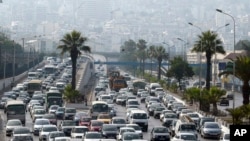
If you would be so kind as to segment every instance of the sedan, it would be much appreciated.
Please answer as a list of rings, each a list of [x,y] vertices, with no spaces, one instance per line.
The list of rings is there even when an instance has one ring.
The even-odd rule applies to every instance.
[[[170,141],[170,134],[167,128],[163,126],[159,126],[157,127],[153,127],[152,132],[151,130],[150,137],[151,141]]]
[[[122,139],[123,135],[123,133],[128,132],[135,132],[134,128],[130,127],[121,127],[118,132],[117,139],[120,140]]]
[[[55,115],[53,114],[45,114],[45,116],[44,114],[42,118],[47,119],[49,120],[51,124],[56,125],[57,125],[57,119]]]
[[[118,129],[121,127],[127,126],[126,125],[126,119],[121,117],[113,117],[111,121],[111,125],[112,124],[116,125]]]
[[[138,133],[132,132],[125,132],[124,134],[123,132],[122,141],[128,141],[141,139],[140,135]]]
[[[6,136],[10,136],[11,135],[13,130],[18,127],[22,127],[22,124],[20,120],[18,119],[14,119],[12,120],[8,120],[6,126]]]
[[[221,128],[217,122],[205,122],[201,129],[201,137],[206,138],[208,137],[220,139],[222,133]]]
[[[102,139],[102,137],[101,133],[97,132],[86,132],[85,136],[83,138],[84,141],[89,141],[98,140]]]
[[[54,131],[58,131],[57,127],[54,125],[44,125],[41,129],[41,131],[39,133],[39,140],[42,141],[46,141],[47,137],[49,133]]]
[[[115,138],[116,139],[117,132],[117,128],[116,125],[110,124],[104,124],[102,127],[102,128],[101,132],[103,137],[106,138]]]
[[[48,119],[36,119],[33,126],[33,134],[35,135],[39,135],[39,133],[41,129],[44,125],[49,125],[50,123]]]
[[[74,126],[76,127],[72,128],[71,133],[71,137],[74,138],[82,139],[85,133],[89,131],[88,127],[84,126]]]

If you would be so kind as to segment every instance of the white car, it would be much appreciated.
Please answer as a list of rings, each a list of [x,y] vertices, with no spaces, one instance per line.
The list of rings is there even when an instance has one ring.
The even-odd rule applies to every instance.
[[[98,141],[102,139],[102,134],[100,132],[96,132],[90,131],[92,132],[86,132],[84,137],[83,138],[84,141]]]
[[[33,121],[34,121],[39,118],[42,118],[45,114],[46,113],[45,109],[35,109],[33,113],[33,117],[32,115]]]
[[[142,139],[143,137],[143,135],[141,127],[136,124],[127,124],[126,127],[130,127],[134,128],[136,134],[137,132],[138,134]]]
[[[160,117],[160,121],[163,121],[164,115],[166,113],[173,113],[173,111],[171,110],[165,110],[161,111]]]
[[[123,133],[128,132],[135,132],[134,128],[130,127],[121,127],[119,130],[117,137],[118,140],[122,140]]]
[[[41,129],[44,125],[49,125],[50,123],[51,122],[47,119],[36,119],[33,126],[33,134],[35,135],[39,135],[39,133]]]
[[[47,141],[55,141],[55,138],[58,137],[65,137],[65,135],[63,131],[52,131],[54,132],[50,132],[47,137]]]
[[[55,136],[54,141],[71,141],[71,138],[69,137],[56,137]]]
[[[77,138],[82,139],[85,133],[89,131],[88,127],[86,126],[74,126],[76,127],[72,128],[71,133],[71,138]]]
[[[15,129],[13,128],[22,127],[22,124],[20,120],[18,119],[14,119],[12,120],[8,120],[6,126],[6,136],[10,136],[11,135],[13,130]]]
[[[44,141],[42,140],[46,140],[49,133],[54,131],[58,131],[58,127],[57,129],[56,125],[44,125],[41,129],[41,131],[39,133],[39,140]]]
[[[220,139],[220,141],[230,141],[230,134],[228,133],[224,133]]]
[[[171,141],[198,141],[198,140],[195,134],[191,133],[186,132],[188,133],[182,132],[184,133],[178,133],[173,137]]]

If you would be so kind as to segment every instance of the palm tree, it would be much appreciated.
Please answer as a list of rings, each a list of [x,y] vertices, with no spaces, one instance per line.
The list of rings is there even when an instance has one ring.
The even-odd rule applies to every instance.
[[[249,72],[250,64],[250,57],[246,56],[239,56],[235,58],[237,59],[236,60],[230,59],[230,61],[228,64],[227,63],[226,70],[220,73],[219,76],[224,75],[226,76],[235,74],[235,77],[239,78],[242,82],[243,81],[242,89],[243,99],[243,104],[245,105],[249,104],[249,96],[250,88],[249,84],[250,78],[250,70]],[[233,74],[233,63],[235,63],[235,71]]]
[[[154,52],[155,47],[154,46],[150,46],[149,49],[147,49],[146,53],[147,51],[147,57],[150,58],[150,69],[151,67],[150,73],[152,76],[152,60],[154,56],[154,54],[155,50]]]
[[[169,56],[166,52],[164,47],[162,46],[155,46],[154,49],[154,55],[153,53],[154,58],[156,58],[158,62],[158,78],[157,76],[158,80],[161,80],[161,65],[163,60],[168,59],[168,55]]]
[[[74,30],[70,33],[66,33],[63,38],[63,39],[59,40],[64,44],[58,46],[57,48],[61,50],[61,53],[62,55],[66,53],[67,52],[69,53],[71,58],[72,64],[72,79],[71,83],[72,89],[76,90],[75,89],[76,85],[76,65],[78,56],[81,54],[81,50],[85,52],[91,52],[91,50],[89,46],[84,46],[84,44],[87,40],[87,38],[86,37],[82,37],[80,32]]]
[[[145,40],[141,39],[140,39],[136,45],[138,49],[138,56],[140,63],[140,71],[142,71],[143,72],[143,76],[144,76],[144,68],[145,66],[144,65],[146,53],[145,50],[147,48],[147,44],[146,46],[147,42]]]
[[[200,35],[198,35],[198,39],[195,43],[194,46],[191,51],[194,52],[198,52],[202,53],[205,52],[205,54],[207,62],[207,66],[206,83],[206,89],[210,89],[210,81],[211,73],[210,75],[211,69],[211,60],[212,56],[216,53],[225,54],[225,51],[222,45],[222,42],[220,38],[219,40],[217,33],[210,31],[205,31],[207,32],[202,32],[202,34]]]
[[[218,114],[217,102],[221,99],[220,98],[226,94],[226,91],[218,88],[216,87],[211,87],[211,88],[208,93],[207,98],[210,104],[211,103],[213,106],[213,114],[216,115]]]

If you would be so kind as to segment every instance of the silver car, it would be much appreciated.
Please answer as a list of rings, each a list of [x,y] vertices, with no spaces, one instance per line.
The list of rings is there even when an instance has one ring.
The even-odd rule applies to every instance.
[[[205,122],[203,126],[201,128],[201,137],[205,137],[204,138],[208,137],[220,139],[222,133],[220,125],[216,122]]]
[[[8,120],[6,126],[6,136],[10,136],[11,135],[13,130],[18,127],[22,127],[22,122],[18,119],[14,119],[12,120]]]

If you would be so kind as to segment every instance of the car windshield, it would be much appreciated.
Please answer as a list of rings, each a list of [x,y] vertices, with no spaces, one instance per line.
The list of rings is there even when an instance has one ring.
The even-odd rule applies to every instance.
[[[129,140],[140,139],[140,138],[139,134],[125,134],[124,136],[124,140]]]
[[[117,126],[111,125],[106,125],[101,128],[105,131],[117,131]]]
[[[139,105],[138,101],[129,101],[128,104],[131,105]]]
[[[62,127],[63,126],[75,126],[76,122],[72,121],[63,121]]]
[[[197,114],[188,114],[189,117],[194,118],[199,118],[199,115]]]
[[[33,140],[32,136],[14,136],[12,141],[33,141]]]
[[[65,112],[68,113],[76,113],[76,109],[66,109]]]
[[[133,119],[147,119],[147,117],[148,119],[147,114],[143,113],[137,113],[133,114]]]
[[[90,122],[91,120],[91,118],[89,117],[86,117],[82,118],[82,121],[85,122]]]
[[[64,137],[66,135],[62,132],[58,132],[56,133],[51,133],[50,138],[60,137]]]
[[[85,138],[88,139],[102,139],[102,135],[99,133],[88,133],[90,134],[86,134]]]
[[[181,124],[181,128],[180,126],[181,130],[185,130],[189,131],[192,130],[196,130],[196,129],[195,125],[189,124],[183,124],[182,126]]]
[[[65,110],[65,108],[58,108],[57,111],[64,112]]]
[[[52,110],[54,110],[58,109],[58,106],[54,106],[49,108]]]
[[[55,127],[44,127],[43,130],[44,132],[48,132],[57,131],[57,128]]]
[[[156,111],[161,111],[166,109],[163,107],[158,107],[157,106]]]
[[[56,119],[55,115],[54,114],[50,114],[48,115],[44,115],[43,118],[50,119]]]
[[[84,133],[90,130],[87,129],[89,128],[75,128],[75,133]]]
[[[132,126],[134,125],[130,126],[128,126],[134,128],[136,130],[140,130],[142,129],[138,126],[136,125]]]
[[[35,125],[47,125],[51,123],[47,120],[36,120]]]
[[[168,133],[168,129],[166,128],[155,128],[154,131],[156,133]]]
[[[35,110],[35,112],[33,113],[38,114],[45,114],[45,110],[42,110],[38,109],[40,110]]]
[[[15,128],[13,132],[13,134],[29,134],[30,132],[31,131],[27,128]]]
[[[177,118],[177,116],[178,115],[174,114],[165,113],[164,117],[167,118]]]
[[[18,120],[12,120],[7,122],[7,126],[21,126],[23,124]]]
[[[116,124],[126,124],[126,123],[125,119],[113,119],[113,123]]]
[[[212,124],[214,123],[210,124],[206,124],[205,127],[206,128],[220,128],[218,124]]]
[[[123,129],[122,131],[121,129],[121,134],[123,134],[125,132],[135,132],[135,130],[133,129]]]
[[[103,122],[92,122],[92,126],[102,126],[103,124]]]
[[[99,117],[97,118],[102,119],[110,119],[110,116],[108,115],[99,115]]]
[[[186,140],[196,140],[196,139],[195,135],[181,135],[181,139]]]

